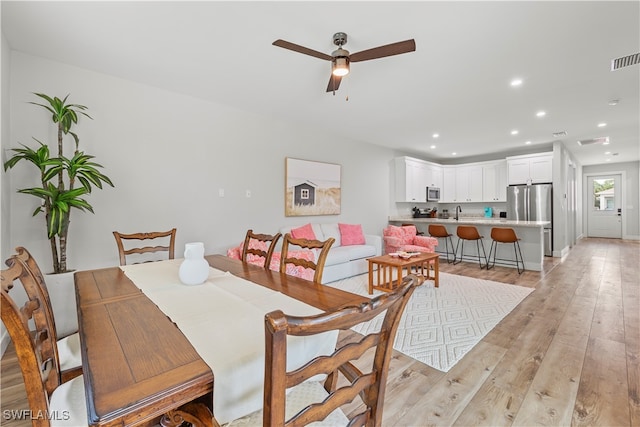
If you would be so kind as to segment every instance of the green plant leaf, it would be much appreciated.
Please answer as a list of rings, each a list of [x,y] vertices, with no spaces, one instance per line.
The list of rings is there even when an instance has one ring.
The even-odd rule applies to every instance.
[[[84,105],[68,103],[69,93],[62,99],[41,93],[33,93],[39,100],[29,103],[44,108],[57,128],[57,157],[51,157],[49,146],[33,138],[39,145],[33,149],[23,144],[18,148],[11,149],[11,157],[3,163],[5,172],[23,161],[33,164],[39,171],[41,187],[17,189],[19,193],[30,195],[44,201],[34,209],[32,215],[45,214],[48,237],[53,239],[67,235],[70,220],[70,212],[73,208],[93,213],[93,208],[83,196],[89,194],[94,186],[102,189],[105,184],[115,186],[110,178],[103,174],[100,170],[103,166],[93,161],[94,157],[79,150],[79,138],[72,128],[77,123],[80,115],[92,119]],[[55,272],[66,272],[66,239],[51,240],[53,248],[58,243],[60,252],[53,250]],[[72,137],[75,144],[74,156],[70,159],[63,156],[64,140],[62,134]],[[76,179],[79,184],[76,189]]]

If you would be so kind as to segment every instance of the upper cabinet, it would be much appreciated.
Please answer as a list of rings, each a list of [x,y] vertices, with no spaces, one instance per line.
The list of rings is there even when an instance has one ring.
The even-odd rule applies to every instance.
[[[434,164],[428,163],[426,165],[426,171],[427,177],[426,186],[431,187],[441,188],[443,181],[443,170],[442,166]]]
[[[542,183],[552,183],[552,167],[553,153],[543,153],[541,154],[507,157],[508,171],[508,184],[512,185]]]
[[[443,166],[443,184],[441,188],[441,195],[440,202],[447,203],[452,203],[456,201],[456,166]]]
[[[484,202],[506,202],[507,172],[507,160],[485,164],[482,167],[483,199]]]
[[[409,157],[401,157],[395,159],[395,194],[397,202],[426,202],[426,187],[430,186],[437,187],[441,187],[442,183],[442,166]]]
[[[483,202],[483,170],[481,165],[475,164],[467,165],[443,166],[443,184],[441,190],[441,197],[440,202],[445,203],[476,202]]]
[[[542,154],[509,157],[505,160],[500,160],[454,165],[440,165],[409,157],[400,157],[395,159],[395,196],[397,202],[426,202],[426,187],[440,187],[440,203],[469,203],[506,202],[507,186],[512,184],[545,183],[552,182],[552,152]]]
[[[455,202],[479,202],[483,201],[483,173],[482,166],[474,165],[461,165],[456,167],[456,198]]]

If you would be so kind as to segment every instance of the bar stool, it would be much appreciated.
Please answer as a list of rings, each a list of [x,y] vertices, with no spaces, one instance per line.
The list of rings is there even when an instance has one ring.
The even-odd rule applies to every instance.
[[[460,263],[464,255],[464,241],[467,240],[472,241],[476,241],[477,247],[478,261],[481,269],[487,266],[488,268],[488,262],[485,249],[483,244],[482,237],[475,226],[471,226],[459,225],[457,229],[458,242],[456,246],[456,252],[454,264]],[[482,253],[484,254],[485,262],[485,266],[482,265],[480,255],[480,247],[482,247]],[[457,255],[459,246],[461,246],[460,256]],[[462,245],[459,244],[462,242]]]
[[[456,261],[456,255],[454,250],[454,246],[452,240],[452,234],[448,233],[448,232],[445,226],[436,224],[430,224],[428,227],[428,231],[430,236],[436,238],[443,238],[445,242],[445,251],[447,258],[447,262],[451,263]],[[449,256],[450,252],[453,256],[453,260],[449,260]],[[451,252],[449,250],[449,243],[451,243]]]
[[[498,243],[513,243],[515,258],[515,263],[519,274],[520,274],[525,270],[523,258],[518,239],[513,228],[492,227],[491,232],[491,236],[492,240],[489,257],[490,260],[493,252],[493,262],[491,267],[494,267],[496,259]],[[510,259],[499,259],[499,260],[513,263],[514,260]],[[487,269],[491,268],[487,264]],[[522,264],[522,269],[520,269],[520,264]]]

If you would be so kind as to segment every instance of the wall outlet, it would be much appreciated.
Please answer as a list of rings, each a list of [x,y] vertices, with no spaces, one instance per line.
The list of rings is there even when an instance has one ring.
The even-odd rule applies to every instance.
[[[251,196],[251,192],[250,190],[246,190],[246,198],[250,198]]]
[[[222,189],[219,189],[218,193],[219,197],[224,197],[224,193],[225,193],[224,189],[220,188]]]

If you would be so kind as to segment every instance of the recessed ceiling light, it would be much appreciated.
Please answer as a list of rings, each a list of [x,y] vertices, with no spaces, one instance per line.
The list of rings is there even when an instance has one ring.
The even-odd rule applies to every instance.
[[[525,145],[529,145],[533,142],[530,141],[527,141],[526,140]]]
[[[611,153],[612,152],[608,151],[603,154],[607,155],[610,155]]]
[[[436,145],[431,145],[430,147],[431,149],[435,149],[436,147]]]
[[[612,160],[609,158],[606,159],[607,163],[608,162]]]
[[[607,125],[607,123],[598,123],[597,126],[598,127],[600,128],[608,126]]]
[[[516,135],[520,132],[517,130],[512,130],[511,133],[511,135]]]
[[[435,133],[431,136],[434,138],[438,138],[440,135],[437,133]]]
[[[510,83],[510,85],[514,87],[521,86],[523,82],[523,80],[519,78],[514,78]]]
[[[537,117],[544,117],[546,114],[546,112],[544,111],[538,111],[536,114]]]
[[[614,106],[618,105],[619,101],[618,99],[612,99],[614,100],[610,100],[608,103],[609,106]]]
[[[452,152],[453,157],[454,156],[458,154],[456,152]]]
[[[610,143],[608,139],[602,143],[604,144],[602,145],[609,145]]]

